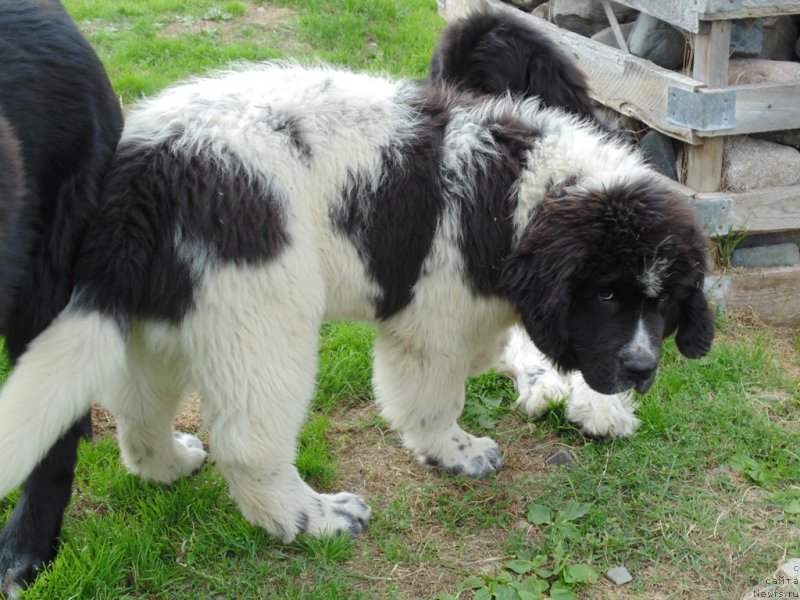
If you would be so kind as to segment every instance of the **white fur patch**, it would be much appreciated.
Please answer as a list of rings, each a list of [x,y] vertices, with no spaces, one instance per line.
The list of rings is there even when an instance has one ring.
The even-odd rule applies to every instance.
[[[634,415],[636,405],[629,392],[610,395],[601,394],[592,390],[578,372],[567,375],[560,374],[545,356],[537,349],[524,330],[515,325],[511,330],[497,369],[513,379],[518,395],[517,403],[529,416],[538,417],[552,405],[566,398],[566,417],[579,426],[582,431],[588,435],[607,438],[624,437],[632,435],[641,423]]]

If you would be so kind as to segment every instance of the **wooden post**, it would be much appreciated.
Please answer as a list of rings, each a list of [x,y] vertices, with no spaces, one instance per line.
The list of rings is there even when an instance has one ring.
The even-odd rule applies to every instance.
[[[709,87],[726,87],[728,83],[729,49],[730,45],[731,21],[705,21],[700,23],[699,32],[694,35],[694,43],[693,78],[703,82]],[[696,146],[686,145],[685,150],[686,179],[684,183],[698,192],[718,192],[721,185],[724,137],[707,138],[703,144]]]

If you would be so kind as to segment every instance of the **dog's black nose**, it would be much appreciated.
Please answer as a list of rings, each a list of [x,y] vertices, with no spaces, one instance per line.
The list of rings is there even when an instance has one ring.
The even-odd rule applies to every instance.
[[[627,376],[628,376],[637,392],[643,393],[647,391],[652,384],[657,366],[657,359],[651,356],[633,356],[626,358],[623,362],[623,367]]]

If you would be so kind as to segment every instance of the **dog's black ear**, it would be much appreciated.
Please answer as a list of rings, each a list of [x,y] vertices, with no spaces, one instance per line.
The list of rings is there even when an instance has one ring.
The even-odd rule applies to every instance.
[[[501,275],[501,285],[504,294],[511,302],[516,309],[527,331],[539,350],[555,363],[561,366],[568,349],[569,335],[568,320],[571,303],[571,295],[568,279],[569,273],[561,273],[555,278],[547,278],[550,271],[542,261],[546,259],[543,255],[515,253],[506,260]]]
[[[681,305],[677,332],[675,340],[679,351],[688,358],[698,358],[706,355],[710,350],[714,337],[714,319],[702,289],[699,285],[684,299]]]

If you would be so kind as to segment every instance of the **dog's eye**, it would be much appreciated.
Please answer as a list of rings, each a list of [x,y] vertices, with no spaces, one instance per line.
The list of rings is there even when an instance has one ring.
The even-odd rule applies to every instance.
[[[602,292],[598,292],[597,296],[601,301],[608,302],[613,300],[614,298],[614,293],[611,291],[600,291]]]

